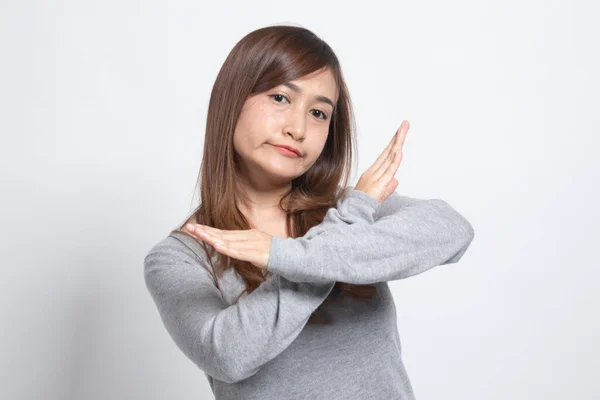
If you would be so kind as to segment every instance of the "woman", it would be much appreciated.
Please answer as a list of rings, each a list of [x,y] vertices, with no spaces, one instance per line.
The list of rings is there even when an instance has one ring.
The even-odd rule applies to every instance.
[[[217,399],[414,399],[414,393],[402,361],[394,301],[387,282],[412,276],[438,265],[458,262],[475,236],[471,224],[447,203],[438,199],[425,200],[398,195],[395,175],[402,158],[402,147],[410,124],[405,120],[382,153],[353,187],[347,185],[356,140],[350,99],[337,58],[329,46],[306,28],[290,26],[271,26],[248,33],[231,51],[217,77],[209,104],[203,158],[199,177],[201,204],[188,219],[151,249],[144,262],[145,282],[168,332],[184,354],[203,370]]]

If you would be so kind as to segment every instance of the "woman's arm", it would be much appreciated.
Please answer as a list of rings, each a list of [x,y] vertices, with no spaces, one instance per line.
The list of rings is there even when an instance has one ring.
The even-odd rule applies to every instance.
[[[293,342],[307,322],[310,316],[326,298],[334,286],[334,282],[316,285],[291,282],[278,275],[272,275],[251,293],[241,296],[236,304],[228,305],[223,299],[206,265],[202,265],[191,250],[174,237],[169,236],[152,248],[144,259],[144,279],[166,329],[181,351],[201,369],[216,379],[230,383],[237,382],[255,374],[261,366],[278,355]]]
[[[358,222],[363,222],[372,223],[383,217],[395,214],[405,207],[428,201],[426,200],[404,196],[394,191],[383,201],[381,205],[373,198],[367,194],[361,191],[355,190],[353,186],[347,186],[345,196],[343,196],[336,206],[329,209],[321,223],[311,228],[304,236],[312,236],[317,235],[329,229],[330,227],[342,224],[350,224]],[[373,205],[367,208],[361,201],[355,201],[355,199],[361,199]]]
[[[406,278],[423,272],[435,266],[457,262],[466,251],[474,237],[474,230],[471,224],[445,201],[438,199],[418,199],[402,196],[394,192],[380,205],[375,198],[352,188],[336,207],[329,209],[322,224],[313,227],[301,238],[285,238],[273,236],[267,269],[294,282],[325,282],[338,281],[355,284],[369,284]]]

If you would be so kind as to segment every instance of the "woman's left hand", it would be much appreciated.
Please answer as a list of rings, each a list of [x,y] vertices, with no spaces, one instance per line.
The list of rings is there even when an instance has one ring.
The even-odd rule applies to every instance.
[[[230,257],[243,261],[247,261],[260,268],[266,270],[273,236],[255,228],[247,230],[223,230],[203,225],[187,223],[184,227],[190,234],[214,247],[218,252]]]

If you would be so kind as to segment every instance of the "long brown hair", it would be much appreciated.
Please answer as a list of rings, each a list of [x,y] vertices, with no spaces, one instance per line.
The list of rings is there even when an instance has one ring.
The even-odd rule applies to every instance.
[[[241,39],[230,52],[218,74],[212,90],[208,110],[203,154],[197,183],[200,188],[200,205],[186,222],[175,229],[181,231],[184,224],[189,221],[227,230],[241,230],[250,229],[251,225],[236,205],[240,198],[239,171],[233,144],[234,129],[245,100],[251,95],[263,92],[286,82],[297,79],[313,72],[327,68],[333,73],[339,92],[338,100],[333,112],[327,139],[322,153],[309,170],[292,181],[291,189],[281,199],[279,205],[287,216],[287,234],[291,237],[301,237],[312,227],[321,223],[328,209],[335,206],[344,194],[353,164],[353,156],[356,152],[356,129],[351,102],[338,59],[329,45],[308,29],[296,26],[276,25],[261,28],[251,32]],[[234,259],[219,253],[217,266],[212,266],[218,278],[227,268],[233,268],[247,282],[245,292],[250,293],[260,285],[270,274],[248,262]],[[358,299],[369,299],[378,294],[375,285],[356,285],[337,282],[327,301],[338,301],[334,297],[346,294]],[[308,323],[327,323],[328,319],[321,307],[309,317]],[[217,250],[200,240],[210,261]]]

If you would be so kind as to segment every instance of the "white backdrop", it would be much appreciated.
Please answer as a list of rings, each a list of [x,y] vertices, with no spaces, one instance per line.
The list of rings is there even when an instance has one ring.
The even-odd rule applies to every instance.
[[[590,1],[494,1],[376,2],[361,3],[310,1],[295,2],[103,1],[3,1],[0,14],[0,62],[2,237],[0,399],[209,399],[213,397],[203,373],[176,348],[163,326],[143,281],[143,256],[190,212],[198,199],[193,192],[200,162],[209,94],[219,68],[234,44],[250,31],[266,25],[286,23],[308,27],[330,44],[340,59],[355,106],[359,135],[359,170],[354,172],[353,181],[372,163],[405,118],[411,123],[399,172],[399,193],[415,197],[444,199],[471,221],[477,235],[460,263],[442,266],[406,280],[389,282],[395,297],[405,363],[418,399],[600,399],[600,354],[598,230],[599,219],[599,103],[598,3]]]

